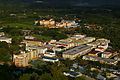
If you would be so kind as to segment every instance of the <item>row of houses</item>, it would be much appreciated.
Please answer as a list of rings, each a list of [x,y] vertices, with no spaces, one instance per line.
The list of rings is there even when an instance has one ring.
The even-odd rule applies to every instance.
[[[105,58],[95,56],[85,55],[84,55],[82,59],[86,60],[95,61],[100,61],[98,62],[108,64],[115,65],[119,62],[117,60]]]
[[[70,27],[77,27],[78,23],[77,23],[74,21],[67,20],[63,20],[60,22],[56,22],[55,20],[51,19],[49,20],[45,20],[35,21],[35,25],[39,24],[45,26],[43,27],[56,28],[60,28],[67,27],[65,28]]]

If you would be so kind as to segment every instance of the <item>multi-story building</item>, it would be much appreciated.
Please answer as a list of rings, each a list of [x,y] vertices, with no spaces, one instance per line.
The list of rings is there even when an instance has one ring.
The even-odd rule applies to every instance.
[[[13,61],[17,67],[23,67],[28,66],[29,59],[28,58],[28,53],[19,53],[21,54],[17,54],[13,55]]]
[[[82,45],[71,49],[64,52],[63,52],[62,56],[64,59],[68,58],[72,60],[79,56],[84,55],[91,51],[93,48],[92,46]]]
[[[99,38],[101,39],[97,39],[96,41],[86,44],[88,45],[96,47],[95,48],[101,45],[105,45],[106,43],[106,47],[110,42],[111,41],[103,38]]]
[[[42,46],[47,45],[45,44],[50,41],[45,40],[39,40],[29,39],[25,39],[25,41],[24,39],[22,43],[25,43],[27,47],[28,46]]]
[[[37,54],[36,50],[32,50],[30,51],[23,51],[17,54],[14,54],[13,57],[13,61],[17,67],[24,67],[29,65],[28,62],[34,59],[39,57],[38,52]]]
[[[32,50],[36,50],[36,54],[37,53],[39,57],[44,54],[47,50],[47,48],[34,46],[27,46],[26,49],[28,51]]]
[[[48,26],[51,25],[55,25],[55,21],[52,19],[48,20],[40,20],[40,25]]]

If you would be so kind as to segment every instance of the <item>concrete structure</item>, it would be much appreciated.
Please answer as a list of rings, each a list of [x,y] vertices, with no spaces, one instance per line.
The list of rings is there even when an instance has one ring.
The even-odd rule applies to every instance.
[[[28,51],[32,50],[36,50],[36,51],[40,57],[41,56],[45,54],[45,52],[49,49],[46,48],[33,46],[27,46],[26,49]]]
[[[98,54],[102,53],[98,51],[90,51],[92,52],[88,53],[88,55],[93,56],[98,56]]]
[[[35,37],[31,36],[25,36],[25,39],[35,39]]]
[[[95,61],[99,61],[101,63],[113,65],[115,65],[119,62],[113,59],[108,59],[99,57],[86,55],[85,56],[84,55],[82,59],[87,60]]]
[[[84,55],[89,52],[93,49],[93,47],[85,45],[82,45],[71,49],[64,52],[63,52],[62,56],[64,59],[68,58],[72,60],[79,56]]]
[[[102,54],[102,58],[109,58],[114,54],[110,52],[105,52],[103,53]]]
[[[56,58],[46,57],[42,57],[43,62],[44,61],[53,62],[54,63],[59,61],[60,60]]]
[[[76,77],[82,76],[83,75],[79,72],[68,71],[64,71],[63,73],[65,76]]]
[[[40,20],[40,25],[48,26],[51,25],[55,25],[55,21],[52,19],[48,20]]]
[[[17,67],[24,67],[29,65],[28,62],[34,59],[39,57],[38,52],[37,54],[36,50],[31,50],[33,51],[23,51],[17,54],[14,54],[13,57],[13,61]]]
[[[4,36],[6,34],[4,32],[0,32],[0,37]]]
[[[100,45],[105,45],[106,43],[106,47],[110,42],[111,41],[103,38],[99,38],[101,39],[97,39],[96,41],[86,44],[88,45],[96,47],[95,48],[99,46]]]
[[[95,40],[95,37],[86,37],[84,38],[83,38],[79,40],[73,41],[74,45],[77,46],[89,43]]]
[[[51,50],[47,50],[44,55],[44,56],[49,57],[55,57],[56,55],[55,51]]]
[[[0,42],[3,42],[4,41],[8,43],[12,43],[11,40],[12,42],[12,38],[0,37]]]
[[[120,57],[115,57],[114,59],[118,61],[120,61]]]
[[[61,22],[57,22],[57,23],[52,19],[48,20],[41,20],[39,21],[40,25],[43,25],[44,27],[55,28],[64,28],[73,27],[77,27],[78,23],[74,22],[76,21],[72,21],[62,20]]]
[[[42,46],[47,45],[45,44],[50,41],[45,40],[39,40],[29,39],[25,39],[25,41],[24,39],[22,43],[25,43],[27,47],[28,46]]]

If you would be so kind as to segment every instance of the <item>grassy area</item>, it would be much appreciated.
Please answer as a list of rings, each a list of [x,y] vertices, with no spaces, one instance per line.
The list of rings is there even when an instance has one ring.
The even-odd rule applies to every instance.
[[[8,26],[17,27],[28,28],[32,27],[30,28],[35,27],[37,26],[27,24],[17,23],[9,23],[7,24],[3,24],[4,26]]]

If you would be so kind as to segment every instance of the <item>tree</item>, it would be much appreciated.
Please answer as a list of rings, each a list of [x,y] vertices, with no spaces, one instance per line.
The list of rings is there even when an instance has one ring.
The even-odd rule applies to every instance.
[[[7,62],[9,61],[11,57],[10,53],[7,49],[3,48],[0,48],[0,61]]]
[[[24,75],[20,76],[19,80],[30,80],[31,78],[31,74],[22,74]]]
[[[38,80],[49,80],[47,79],[52,80],[52,77],[50,73],[45,73],[41,75],[40,75]]]

